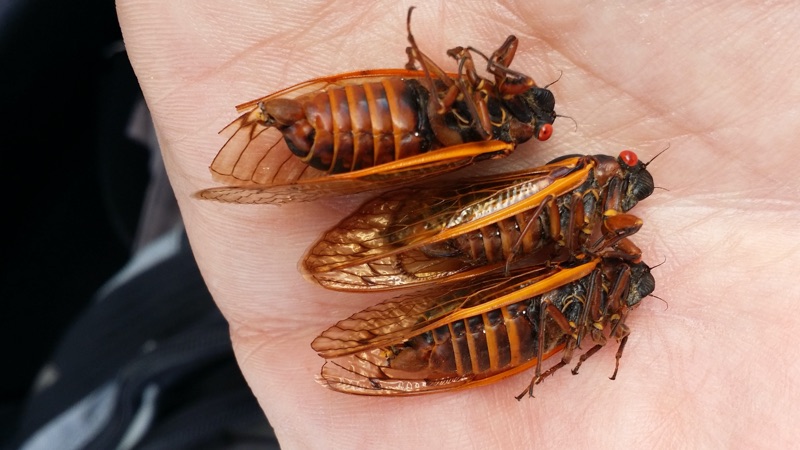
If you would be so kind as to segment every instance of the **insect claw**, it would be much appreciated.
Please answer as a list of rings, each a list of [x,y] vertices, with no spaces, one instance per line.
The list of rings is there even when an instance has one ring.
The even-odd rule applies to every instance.
[[[537,379],[539,378],[535,377],[531,382],[528,387],[515,397],[516,400],[519,401],[527,394],[529,398],[536,398],[533,394],[533,389],[534,385],[538,383]]]

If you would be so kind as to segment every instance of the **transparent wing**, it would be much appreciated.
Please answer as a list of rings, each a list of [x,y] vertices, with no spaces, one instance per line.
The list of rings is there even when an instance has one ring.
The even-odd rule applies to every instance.
[[[476,314],[488,309],[495,309],[513,300],[509,295],[520,289],[542,281],[562,270],[558,268],[548,267],[539,267],[531,269],[522,269],[507,277],[502,274],[489,274],[474,278],[463,283],[449,283],[419,292],[390,299],[361,311],[338,323],[324,332],[312,342],[312,348],[326,359],[367,350],[374,347],[382,347],[397,344],[412,336],[432,329],[451,319],[455,313],[473,308],[468,314]]]
[[[403,355],[392,350],[414,340],[421,334],[456,321],[465,321],[490,311],[535,297],[587,276],[598,266],[600,260],[596,259],[573,268],[543,267],[516,271],[507,277],[494,275],[478,277],[465,284],[451,283],[414,294],[394,298],[361,311],[329,328],[313,341],[312,347],[328,360],[321,371],[320,382],[334,390],[365,395],[408,395],[486,384],[526,370],[536,364],[537,358],[493,369],[484,370],[462,376],[452,373],[431,373],[426,364],[400,370],[394,363],[393,358]],[[563,349],[560,345],[548,345],[543,360]],[[433,358],[423,351],[414,356],[422,361]],[[405,350],[415,352],[413,345]]]
[[[205,189],[195,194],[198,198],[234,203],[280,204],[292,201],[310,201],[329,196],[351,194],[371,190],[405,185],[462,168],[473,163],[477,159],[489,153],[504,152],[512,145],[501,141],[484,141],[445,148],[374,167],[347,173],[331,175],[309,167],[293,156],[289,159],[281,163],[285,174],[292,173],[297,175],[293,181],[271,185],[267,183],[256,184],[251,180],[248,184],[242,180],[240,184],[232,183],[225,187]],[[261,156],[247,153],[247,162],[237,164],[250,166],[262,164],[252,162]]]
[[[210,166],[213,179],[226,186],[208,189],[196,193],[199,198],[238,203],[284,203],[288,201],[310,201],[324,196],[355,193],[397,184],[402,181],[409,182],[424,176],[431,176],[457,169],[470,164],[478,157],[487,153],[508,152],[514,148],[509,144],[491,140],[489,145],[461,146],[455,151],[451,148],[437,150],[428,154],[410,158],[404,164],[389,164],[370,169],[333,176],[326,172],[312,168],[291,152],[278,129],[265,126],[259,103],[280,98],[295,98],[312,92],[323,91],[330,87],[364,83],[387,77],[421,78],[424,72],[399,69],[380,69],[353,72],[314,79],[237,106],[242,115],[225,127],[220,133],[229,136]],[[345,184],[344,180],[354,180],[358,182]]]
[[[479,261],[449,256],[446,249],[436,249],[437,244],[454,237],[535,208],[550,196],[556,197],[575,188],[587,178],[588,170],[582,158],[573,158],[555,164],[520,172],[443,184],[394,190],[375,197],[322,236],[308,251],[301,266],[307,277],[330,289],[350,290],[401,287],[417,283],[433,281],[459,274],[478,274],[493,268],[476,268]]]

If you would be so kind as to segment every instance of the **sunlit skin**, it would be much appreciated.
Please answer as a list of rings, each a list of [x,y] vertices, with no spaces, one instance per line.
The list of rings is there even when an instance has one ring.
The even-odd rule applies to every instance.
[[[118,9],[128,52],[154,119],[165,161],[198,263],[217,304],[230,323],[235,353],[246,378],[285,448],[519,448],[734,447],[787,448],[797,443],[800,395],[800,351],[795,343],[800,321],[797,315],[800,207],[797,168],[797,131],[800,127],[800,62],[796,50],[800,29],[795,2],[674,3],[492,2],[418,4],[414,14],[416,42],[445,67],[447,48],[469,45],[491,52],[511,33],[521,40],[513,67],[535,76],[539,86],[560,78],[552,87],[557,110],[576,121],[557,119],[550,140],[522,145],[508,158],[467,168],[470,175],[536,166],[563,154],[614,154],[631,147],[643,162],[669,146],[648,168],[660,189],[634,209],[645,225],[634,237],[649,265],[663,264],[653,271],[660,300],[648,297],[626,322],[632,331],[615,381],[608,380],[614,369],[614,343],[590,358],[575,377],[563,369],[535,388],[535,399],[513,400],[531,379],[528,372],[477,389],[409,398],[366,398],[327,391],[313,380],[323,362],[309,346],[314,337],[335,322],[388,296],[331,292],[304,281],[296,264],[313,241],[364,200],[365,196],[279,207],[231,205],[194,199],[192,194],[212,182],[207,167],[225,140],[216,133],[237,116],[232,106],[312,77],[366,68],[400,67],[405,59],[405,17],[409,4],[297,3],[231,1],[169,2],[118,0]]]

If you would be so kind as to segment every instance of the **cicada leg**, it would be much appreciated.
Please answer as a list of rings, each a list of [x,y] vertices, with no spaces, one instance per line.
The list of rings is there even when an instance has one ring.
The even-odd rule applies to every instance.
[[[571,371],[573,375],[577,375],[580,367],[586,360],[600,350],[604,345],[603,343],[599,343],[580,356],[579,361]],[[615,369],[611,377],[608,378],[611,380],[615,380],[618,372],[620,360],[622,356],[625,346],[629,336],[627,335],[621,338],[616,354],[615,360]]]
[[[633,262],[640,262],[642,253],[641,249],[637,246],[629,239],[626,237],[621,239],[614,245],[603,250],[601,253],[603,257],[608,257],[617,258]]]
[[[529,89],[535,85],[534,80],[530,77],[509,68],[518,46],[518,40],[514,35],[510,35],[506,40],[492,55],[488,60],[487,71],[495,76],[495,83],[500,94],[510,96],[517,95]]]
[[[410,27],[411,13],[415,7],[411,7],[408,12],[407,24],[408,39],[410,46],[405,49],[409,59],[405,67],[409,70],[417,70],[416,64],[419,63],[420,69],[424,72],[426,84],[430,94],[427,108],[431,125],[438,140],[446,146],[457,145],[463,143],[461,136],[458,132],[450,129],[445,123],[443,115],[451,111],[453,104],[464,90],[443,70],[419,49]],[[468,95],[464,98],[473,117],[478,117],[477,110],[472,103],[472,96]],[[434,77],[443,83],[444,89],[438,88],[433,79]],[[482,135],[486,140],[491,135],[483,131]],[[488,118],[488,109],[484,115]]]
[[[515,398],[519,400],[527,394],[533,398],[533,387],[551,375],[571,362],[574,351],[580,344],[588,329],[595,329],[597,325],[590,318],[592,311],[599,312],[604,317],[600,308],[602,292],[602,270],[595,270],[592,274],[588,286],[587,293],[579,323],[572,325],[558,308],[548,303],[547,308],[543,307],[540,317],[540,321],[538,341],[538,355],[543,355],[545,334],[544,326],[546,317],[552,317],[563,333],[569,336],[563,355],[560,361],[542,373],[541,368],[541,359],[537,361],[536,372],[528,387]],[[581,362],[602,348],[602,344],[598,344],[581,356]]]
[[[612,210],[608,210],[603,214],[600,235],[592,242],[587,243],[586,247],[589,252],[596,253],[601,253],[605,256],[612,256],[633,261],[637,261],[641,256],[641,250],[627,238],[639,231],[643,224],[642,220],[633,215]]]
[[[631,271],[629,266],[623,264],[619,273],[615,275],[614,283],[607,295],[607,299],[603,310],[595,311],[595,316],[592,321],[593,339],[598,343],[580,356],[579,361],[572,370],[572,375],[577,375],[581,365],[604,346],[607,341],[603,332],[604,326],[611,325],[609,335],[617,338],[620,343],[616,355],[615,369],[610,379],[614,381],[619,368],[619,364],[630,330],[624,323],[629,309],[623,300],[627,296],[631,283]]]
[[[571,360],[575,347],[576,339],[570,338],[567,344],[561,361],[542,373],[542,356],[544,353],[546,335],[545,330],[546,318],[552,318],[564,334],[571,336],[574,331],[568,320],[558,308],[548,301],[541,305],[541,311],[539,317],[538,338],[537,361],[534,376],[525,390],[515,397],[517,400],[521,400],[526,394],[530,397],[534,397],[533,392],[534,386],[540,383],[561,368],[568,364]]]
[[[510,250],[506,258],[505,273],[507,277],[510,272],[511,264],[515,257],[519,252],[523,244],[525,236],[536,222],[546,206],[550,206],[553,202],[554,196],[550,195],[543,200],[532,213]]]
[[[457,90],[452,79],[426,55],[420,50],[412,33],[410,25],[411,21],[411,15],[414,8],[413,6],[409,8],[407,18],[407,36],[410,46],[405,49],[409,59],[405,67],[408,70],[417,70],[416,64],[419,63],[420,69],[424,72],[429,91],[431,91],[430,102],[437,104],[436,110],[441,114],[454,102],[457,94]],[[433,80],[434,76],[443,83],[446,89],[444,94],[439,93]]]
[[[469,50],[461,47],[456,47],[447,51],[448,55],[452,57],[458,61],[458,77],[455,82],[472,117],[470,126],[478,132],[483,139],[487,139],[491,136],[492,126],[486,98],[490,95],[486,91],[487,87],[484,78],[479,76],[475,67],[474,62]]]

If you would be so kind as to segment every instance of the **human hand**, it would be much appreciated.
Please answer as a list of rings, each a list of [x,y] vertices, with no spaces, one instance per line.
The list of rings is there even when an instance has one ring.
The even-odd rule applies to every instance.
[[[614,367],[614,342],[586,363],[575,378],[564,369],[536,388],[536,399],[513,400],[532,376],[526,373],[483,388],[410,398],[353,397],[325,390],[313,380],[323,362],[308,345],[319,332],[348,315],[394,294],[364,295],[330,292],[304,281],[295,266],[309,245],[366,197],[360,196],[278,207],[232,205],[196,200],[191,193],[212,185],[207,167],[224,140],[216,132],[236,116],[233,106],[309,78],[364,68],[403,67],[406,5],[380,1],[357,9],[350,3],[293,5],[256,2],[117,2],[128,52],[151,110],[170,177],[199,266],[218,305],[230,323],[234,349],[243,372],[285,448],[560,447],[630,447],[637,444],[668,447],[777,447],[797,441],[800,365],[791,338],[800,327],[793,306],[800,296],[795,274],[800,252],[794,227],[800,218],[793,146],[800,119],[800,61],[794,48],[800,34],[793,2],[764,6],[743,2],[731,5],[650,2],[646,4],[473,2],[456,7],[442,3],[418,5],[412,26],[421,49],[449,70],[445,49],[464,44],[491,51],[512,33],[521,39],[513,67],[544,85],[564,74],[553,87],[557,112],[573,117],[578,125],[558,119],[552,139],[521,145],[509,159],[479,164],[468,172],[508,170],[537,165],[566,153],[614,153],[633,147],[644,160],[669,147],[649,168],[660,190],[632,210],[646,225],[634,238],[649,264],[666,263],[654,270],[658,295],[670,305],[649,298],[627,319],[632,331],[616,382],[607,380]]]

